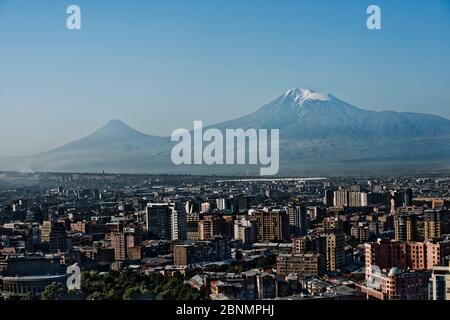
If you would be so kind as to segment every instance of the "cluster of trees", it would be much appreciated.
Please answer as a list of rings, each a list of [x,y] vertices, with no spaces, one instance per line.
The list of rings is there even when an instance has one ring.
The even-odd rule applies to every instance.
[[[144,274],[125,269],[121,271],[111,271],[107,273],[101,273],[90,271],[84,271],[82,274],[82,285],[81,290],[67,291],[67,287],[60,283],[54,283],[46,287],[42,293],[40,299],[43,300],[140,300],[198,300],[202,299],[201,293],[197,290],[184,283],[182,276],[178,275],[172,276],[164,276],[158,273]],[[31,299],[35,298],[31,293],[25,299]]]

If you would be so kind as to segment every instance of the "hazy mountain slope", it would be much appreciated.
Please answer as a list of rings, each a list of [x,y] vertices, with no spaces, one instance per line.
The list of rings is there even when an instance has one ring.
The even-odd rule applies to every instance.
[[[13,166],[13,170],[52,171],[84,171],[107,170],[118,172],[122,171],[126,172],[130,172],[129,168],[136,168],[140,170],[147,163],[152,162],[152,157],[170,149],[170,138],[154,136],[144,134],[130,127],[118,120],[111,120],[108,124],[86,137],[63,146],[59,148],[29,157],[13,159],[9,160],[9,167]]]

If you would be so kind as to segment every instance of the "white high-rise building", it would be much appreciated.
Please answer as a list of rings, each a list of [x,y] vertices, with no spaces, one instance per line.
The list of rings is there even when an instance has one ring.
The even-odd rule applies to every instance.
[[[240,240],[242,243],[247,244],[251,244],[257,241],[257,231],[256,224],[250,220],[244,217],[235,220],[234,227],[234,239]]]
[[[180,204],[176,203],[170,203],[171,213],[171,240],[187,240],[187,219],[186,208]]]
[[[365,207],[368,206],[368,194],[365,192],[361,192],[361,207]]]
[[[188,200],[186,203],[185,208],[186,213],[193,213],[194,209],[194,205],[193,201]]]
[[[216,199],[216,205],[217,209],[222,210],[226,210],[227,208],[226,202],[227,202],[225,198],[220,198]]]
[[[348,190],[343,189],[345,190],[340,190],[334,191],[334,196],[333,201],[334,207],[347,207],[349,203],[349,194]]]
[[[307,235],[308,225],[307,208],[304,206],[287,206],[289,207],[285,207],[285,211],[287,212],[289,219],[290,230],[291,234],[298,235]]]

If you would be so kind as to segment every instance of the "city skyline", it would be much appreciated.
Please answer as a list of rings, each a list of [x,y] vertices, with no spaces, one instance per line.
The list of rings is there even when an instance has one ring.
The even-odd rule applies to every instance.
[[[0,180],[0,299],[11,300],[205,300],[208,304],[218,300],[239,303],[254,303],[262,299],[278,308],[278,300],[288,300],[293,303],[323,300],[338,305],[340,300],[449,300],[448,287],[450,283],[450,211],[449,174],[441,174],[335,177],[311,179],[268,179],[246,180],[226,179],[215,176],[137,175],[98,173],[10,173],[3,174]]]
[[[369,31],[365,26],[367,4],[364,0],[339,5],[331,1],[277,3],[270,1],[255,4],[230,1],[184,3],[179,1],[163,2],[130,2],[126,5],[113,1],[105,5],[98,2],[76,1],[82,11],[82,30],[70,31],[65,28],[67,1],[34,3],[2,0],[0,4],[0,28],[2,72],[0,78],[1,118],[16,121],[5,121],[0,130],[1,156],[20,156],[48,150],[85,136],[111,119],[119,119],[142,132],[167,136],[176,127],[187,127],[201,116],[207,125],[249,114],[287,88],[304,87],[330,93],[365,109],[378,111],[387,110],[429,113],[449,118],[450,95],[446,89],[450,80],[450,47],[448,42],[450,6],[447,1],[415,2],[406,6],[386,1],[377,1],[382,11],[382,30]]]

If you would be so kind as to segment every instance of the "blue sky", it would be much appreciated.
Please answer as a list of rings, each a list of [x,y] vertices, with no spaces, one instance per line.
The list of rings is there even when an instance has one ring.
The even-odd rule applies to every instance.
[[[420,112],[436,114],[450,119],[450,0],[417,1],[251,0],[153,0],[144,1],[54,0],[33,1],[0,0],[0,143],[0,156],[21,155],[42,151],[85,136],[112,119],[119,119],[146,133],[168,135],[177,127],[192,127],[194,120],[202,120],[208,125],[252,112],[290,88],[301,87],[329,93],[364,109]],[[372,32],[366,28],[366,8],[371,4],[380,5],[382,12],[382,30]],[[66,30],[66,7],[71,4],[80,5],[82,13],[82,31]]]

